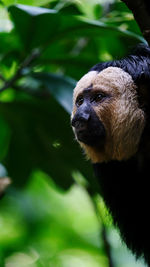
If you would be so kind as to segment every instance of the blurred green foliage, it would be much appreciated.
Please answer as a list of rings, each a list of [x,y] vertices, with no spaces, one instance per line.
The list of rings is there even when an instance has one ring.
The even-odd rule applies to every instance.
[[[77,80],[98,62],[122,57],[139,42],[144,42],[139,29],[131,13],[123,3],[118,1],[87,0],[77,1],[61,0],[57,1],[49,0],[2,0],[0,4],[0,162],[0,182],[6,176],[11,177],[12,183],[0,203],[0,266],[13,267],[34,266],[49,267],[105,267],[109,266],[109,261],[102,232],[105,231],[115,267],[125,267],[144,266],[143,262],[135,262],[134,258],[120,242],[118,233],[113,228],[110,217],[100,197],[95,197],[99,190],[97,182],[94,177],[90,164],[86,161],[74,139],[70,124],[70,116],[72,105],[72,92]]]

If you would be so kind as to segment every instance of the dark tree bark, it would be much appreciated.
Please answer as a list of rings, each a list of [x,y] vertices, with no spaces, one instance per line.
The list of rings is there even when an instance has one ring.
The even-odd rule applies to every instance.
[[[150,45],[150,4],[149,0],[122,0],[128,7],[132,12],[135,18],[135,19],[139,26],[141,30],[143,37],[145,38],[149,45]]]

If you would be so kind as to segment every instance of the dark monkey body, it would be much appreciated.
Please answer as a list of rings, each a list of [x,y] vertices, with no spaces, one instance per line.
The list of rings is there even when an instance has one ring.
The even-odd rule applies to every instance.
[[[117,225],[124,240],[129,248],[138,256],[143,255],[150,267],[150,188],[149,184],[150,176],[149,171],[150,167],[150,48],[147,46],[140,46],[135,53],[121,60],[113,61],[97,64],[78,82],[74,92],[73,102],[72,123],[73,129],[77,140],[80,144],[89,159],[91,159],[95,173],[99,180],[102,195],[113,217],[114,221]]]

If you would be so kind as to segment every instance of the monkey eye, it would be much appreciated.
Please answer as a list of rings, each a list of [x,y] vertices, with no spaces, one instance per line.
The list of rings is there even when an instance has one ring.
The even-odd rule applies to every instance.
[[[82,95],[78,96],[78,97],[76,101],[76,104],[78,107],[83,104],[84,99]]]
[[[96,103],[101,101],[107,96],[103,93],[99,92],[100,93],[97,93],[93,95],[91,100],[93,101],[91,102],[96,102]]]

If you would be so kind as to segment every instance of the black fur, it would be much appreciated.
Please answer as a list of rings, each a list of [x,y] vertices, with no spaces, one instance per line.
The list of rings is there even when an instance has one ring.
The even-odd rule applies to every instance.
[[[139,101],[146,114],[146,124],[137,153],[130,159],[126,161],[114,161],[106,163],[100,163],[94,164],[95,173],[99,180],[102,194],[106,203],[112,214],[114,221],[118,226],[122,236],[128,247],[138,256],[143,255],[150,267],[150,198],[150,173],[149,175],[150,165],[150,47],[141,45],[133,54],[123,59],[119,60],[102,63],[95,65],[91,70],[101,71],[109,66],[118,67],[129,73],[139,88],[137,89],[139,94]]]
[[[135,51],[133,51],[132,55],[130,55],[122,59],[118,60],[111,61],[102,63],[99,63],[92,67],[90,70],[95,70],[99,72],[106,68],[111,66],[116,67],[118,67],[129,73],[132,77],[135,82],[136,83],[150,79],[150,47],[142,44],[138,46]]]
[[[150,218],[149,213],[150,207],[149,170],[149,162],[145,162],[141,167],[140,164],[135,157],[125,162],[112,161],[112,162],[100,164],[94,164],[95,173],[98,177],[100,182],[101,192],[105,201],[107,206],[112,214],[114,221],[120,230],[121,235],[129,248],[138,256],[144,255],[146,261],[150,264]]]

